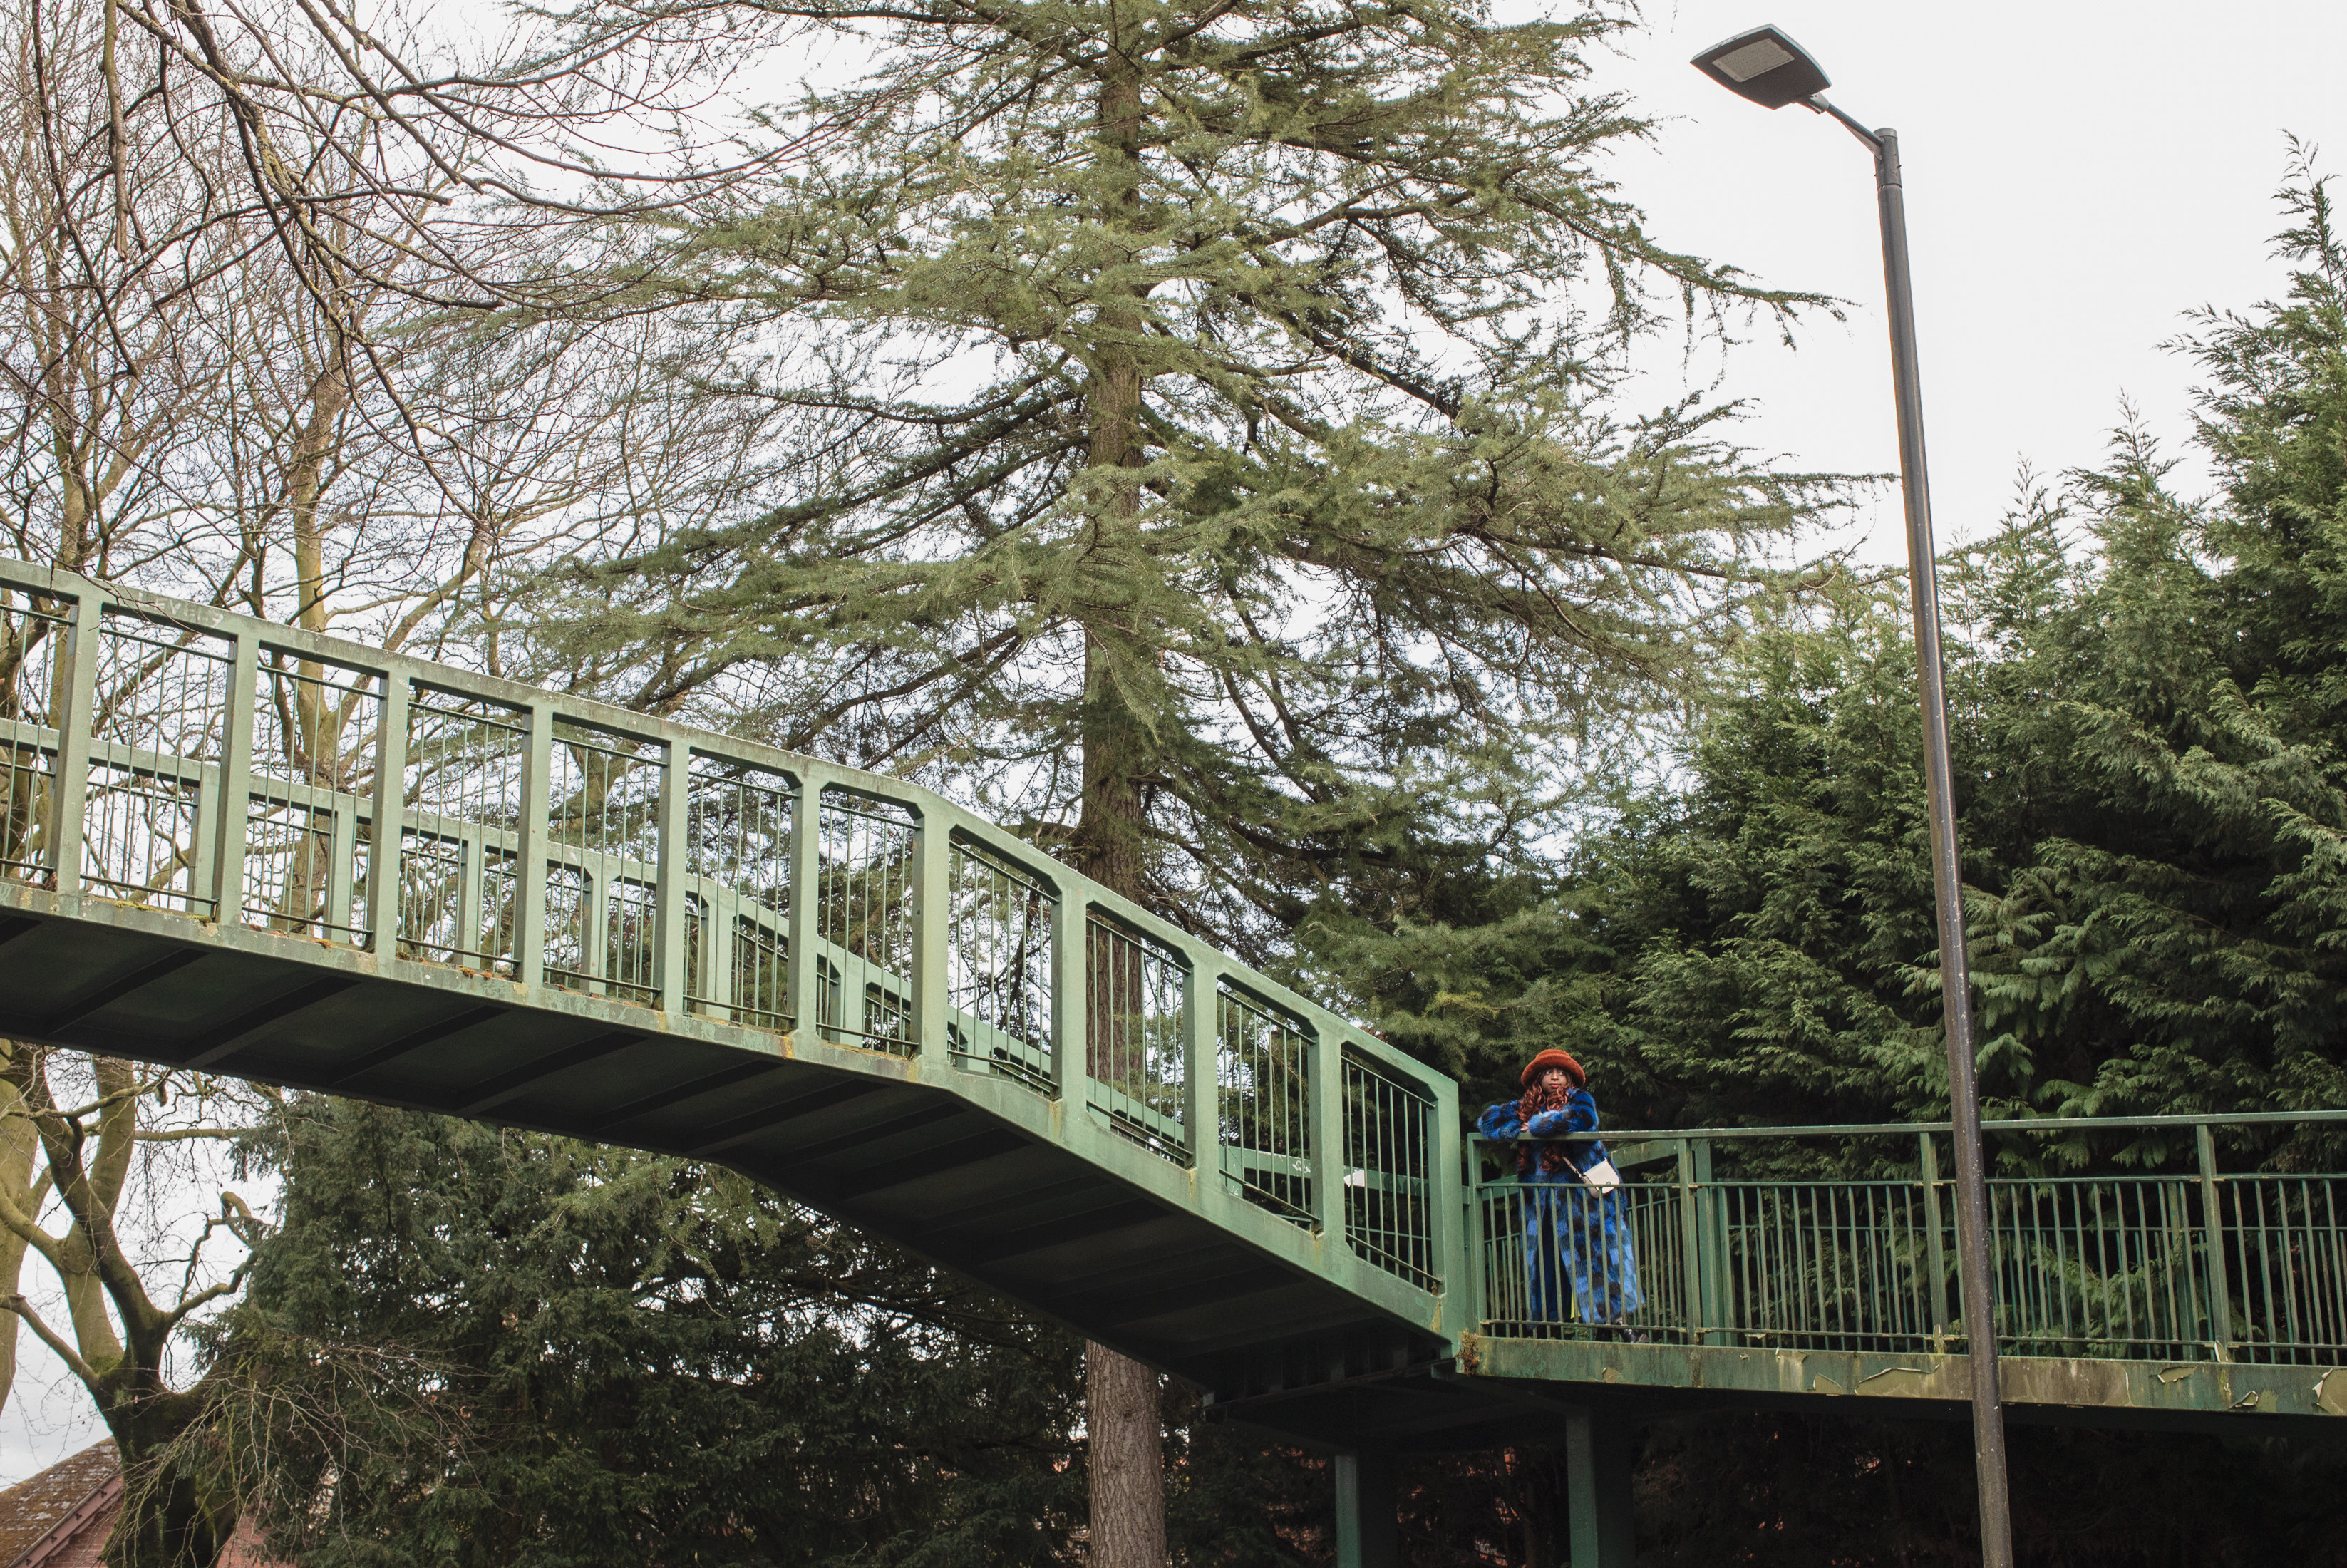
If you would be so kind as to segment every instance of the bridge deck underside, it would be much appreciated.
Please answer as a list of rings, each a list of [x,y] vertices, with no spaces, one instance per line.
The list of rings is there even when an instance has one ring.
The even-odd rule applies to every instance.
[[[1561,1405],[1611,1409],[1641,1419],[1665,1419],[1727,1409],[1778,1409],[1829,1415],[1971,1419],[1969,1358],[1866,1352],[1743,1351],[1720,1348],[1470,1337],[1456,1361],[1399,1374],[1374,1374],[1335,1386],[1295,1389],[1217,1402],[1222,1418],[1266,1425],[1314,1443],[1428,1452],[1467,1451],[1522,1442],[1553,1427]],[[2164,1431],[2213,1431],[2236,1436],[2323,1433],[2347,1439],[2347,1370],[2300,1364],[2184,1362],[2007,1356],[2000,1360],[2000,1388],[2009,1421]]]
[[[384,976],[373,957],[341,945],[217,928],[165,915],[9,887],[0,907],[0,1035],[718,1162],[964,1275],[1129,1354],[1223,1391],[1351,1376],[1431,1360],[1443,1343],[1340,1286],[974,1102],[963,1085],[925,1081],[917,1061],[818,1047],[802,1050],[766,1031],[700,1020],[682,1030],[658,1013],[586,997],[529,995],[501,979],[409,963]]]

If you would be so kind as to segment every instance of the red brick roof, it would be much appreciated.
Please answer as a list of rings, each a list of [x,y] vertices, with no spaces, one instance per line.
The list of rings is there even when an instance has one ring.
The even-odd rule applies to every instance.
[[[98,1568],[98,1557],[121,1504],[121,1483],[113,1444],[102,1441],[0,1493],[0,1568]],[[216,1568],[279,1568],[262,1552],[251,1520],[241,1519],[221,1555]]]
[[[74,1537],[90,1533],[90,1525],[102,1522],[109,1527],[121,1488],[112,1443],[99,1442],[0,1493],[0,1563],[14,1568],[56,1560],[56,1549],[68,1544]]]

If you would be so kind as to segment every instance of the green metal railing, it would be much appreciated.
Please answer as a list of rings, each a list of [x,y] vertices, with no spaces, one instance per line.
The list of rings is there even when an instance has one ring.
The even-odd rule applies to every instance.
[[[818,760],[206,608],[0,561],[0,879],[332,945],[539,991],[579,993],[670,1016],[756,1029],[942,1073],[980,1075],[1053,1102],[1300,1230],[1334,1236],[1368,1266],[1430,1292],[1446,1276],[1440,1216],[1457,1212],[1456,1091],[1449,1080],[928,791]]]
[[[1467,1222],[1477,1246],[1472,1317],[1488,1335],[1521,1337],[1645,1336],[1655,1342],[1802,1350],[1929,1352],[1963,1349],[1971,1321],[1957,1286],[1946,1123],[1614,1133],[1608,1140],[1625,1180],[1611,1204],[1631,1241],[1644,1303],[1610,1322],[1605,1296],[1546,1287],[1551,1276],[1570,1280],[1602,1245],[1597,1198],[1517,1177],[1516,1145],[1479,1142],[1471,1148]],[[2347,1112],[2260,1115],[2015,1121],[1989,1123],[1996,1338],[2004,1354],[2190,1361],[2335,1362],[2347,1349],[2347,1176],[2300,1166],[2342,1164]]]

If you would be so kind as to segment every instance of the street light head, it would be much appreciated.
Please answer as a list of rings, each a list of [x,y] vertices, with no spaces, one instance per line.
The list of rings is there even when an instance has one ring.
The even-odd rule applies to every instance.
[[[1744,98],[1772,109],[1806,101],[1830,85],[1827,77],[1812,58],[1782,30],[1770,24],[1737,35],[1699,53],[1691,63],[1712,78]]]

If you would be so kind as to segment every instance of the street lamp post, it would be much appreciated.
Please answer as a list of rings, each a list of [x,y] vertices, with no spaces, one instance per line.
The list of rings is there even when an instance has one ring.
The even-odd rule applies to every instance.
[[[1829,77],[1789,36],[1771,25],[1733,36],[1696,56],[1692,64],[1737,95],[1772,109],[1796,103],[1837,118],[1875,155],[1924,745],[1924,757],[1957,1176],[1958,1271],[1967,1324],[1983,1568],[2011,1568],[2013,1558],[2006,1456],[1994,1332],[1994,1301],[1988,1252],[1989,1210],[1980,1121],[1960,862],[1952,797],[1952,771],[1922,406],[1898,138],[1891,128],[1870,129],[1824,98]]]

